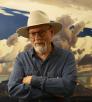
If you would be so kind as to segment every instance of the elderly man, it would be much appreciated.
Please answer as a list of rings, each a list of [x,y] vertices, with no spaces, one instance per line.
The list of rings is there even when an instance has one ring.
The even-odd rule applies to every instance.
[[[8,85],[8,89],[9,93],[11,96],[19,98],[21,101],[28,102],[59,102],[60,97],[67,97],[71,95],[72,94],[76,84],[76,69],[75,60],[73,54],[67,51],[57,47],[52,43],[52,39],[55,34],[60,31],[61,27],[61,24],[54,21],[50,21],[48,17],[43,11],[38,10],[32,12],[30,17],[28,20],[28,26],[26,27],[19,28],[17,31],[18,35],[21,36],[25,37],[29,39],[32,45],[32,46],[30,49],[23,52],[18,55],[15,62],[14,67],[9,79]]]

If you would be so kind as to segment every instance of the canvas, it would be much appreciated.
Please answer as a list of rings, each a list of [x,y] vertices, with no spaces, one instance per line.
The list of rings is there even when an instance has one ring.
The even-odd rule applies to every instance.
[[[17,37],[16,32],[17,29],[22,26],[26,26],[29,13],[29,11],[36,10],[42,10],[46,12],[49,16],[51,19],[56,20],[56,19],[61,17],[61,23],[63,27],[63,29],[60,34],[57,35],[53,40],[54,43],[58,46],[71,51],[74,53],[76,61],[78,74],[77,86],[75,90],[74,96],[92,96],[92,0],[89,0],[89,3],[85,0],[39,0],[1,0],[0,3],[0,86],[0,95],[3,95],[7,94],[7,93],[6,89],[4,89],[3,85],[5,85],[5,88],[10,74],[13,68],[13,64],[18,53],[29,48],[30,44],[27,38],[21,37],[23,36]],[[5,94],[4,92],[3,90],[5,90]]]

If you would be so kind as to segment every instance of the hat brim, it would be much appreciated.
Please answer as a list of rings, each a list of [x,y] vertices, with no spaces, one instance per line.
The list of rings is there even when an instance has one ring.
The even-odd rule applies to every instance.
[[[17,32],[18,36],[22,36],[26,38],[29,38],[28,32],[28,28],[32,26],[24,26],[26,27],[22,27],[18,29],[17,28],[16,34]],[[54,29],[54,34],[56,34],[62,29],[62,25],[59,23],[51,21],[50,23],[46,23],[46,24],[51,25]],[[45,24],[41,24],[39,25],[44,25]],[[37,26],[38,26],[38,25],[34,25]]]

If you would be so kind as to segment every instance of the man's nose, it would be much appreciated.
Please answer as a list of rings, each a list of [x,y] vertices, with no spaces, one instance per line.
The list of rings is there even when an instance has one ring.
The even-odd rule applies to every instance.
[[[35,32],[35,38],[37,38],[41,37],[41,35],[38,31],[36,34]]]

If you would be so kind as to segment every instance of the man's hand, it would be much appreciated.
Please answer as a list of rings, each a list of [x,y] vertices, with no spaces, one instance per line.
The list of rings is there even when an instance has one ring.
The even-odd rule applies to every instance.
[[[32,76],[27,76],[23,78],[22,83],[26,84],[30,84],[32,79]]]

